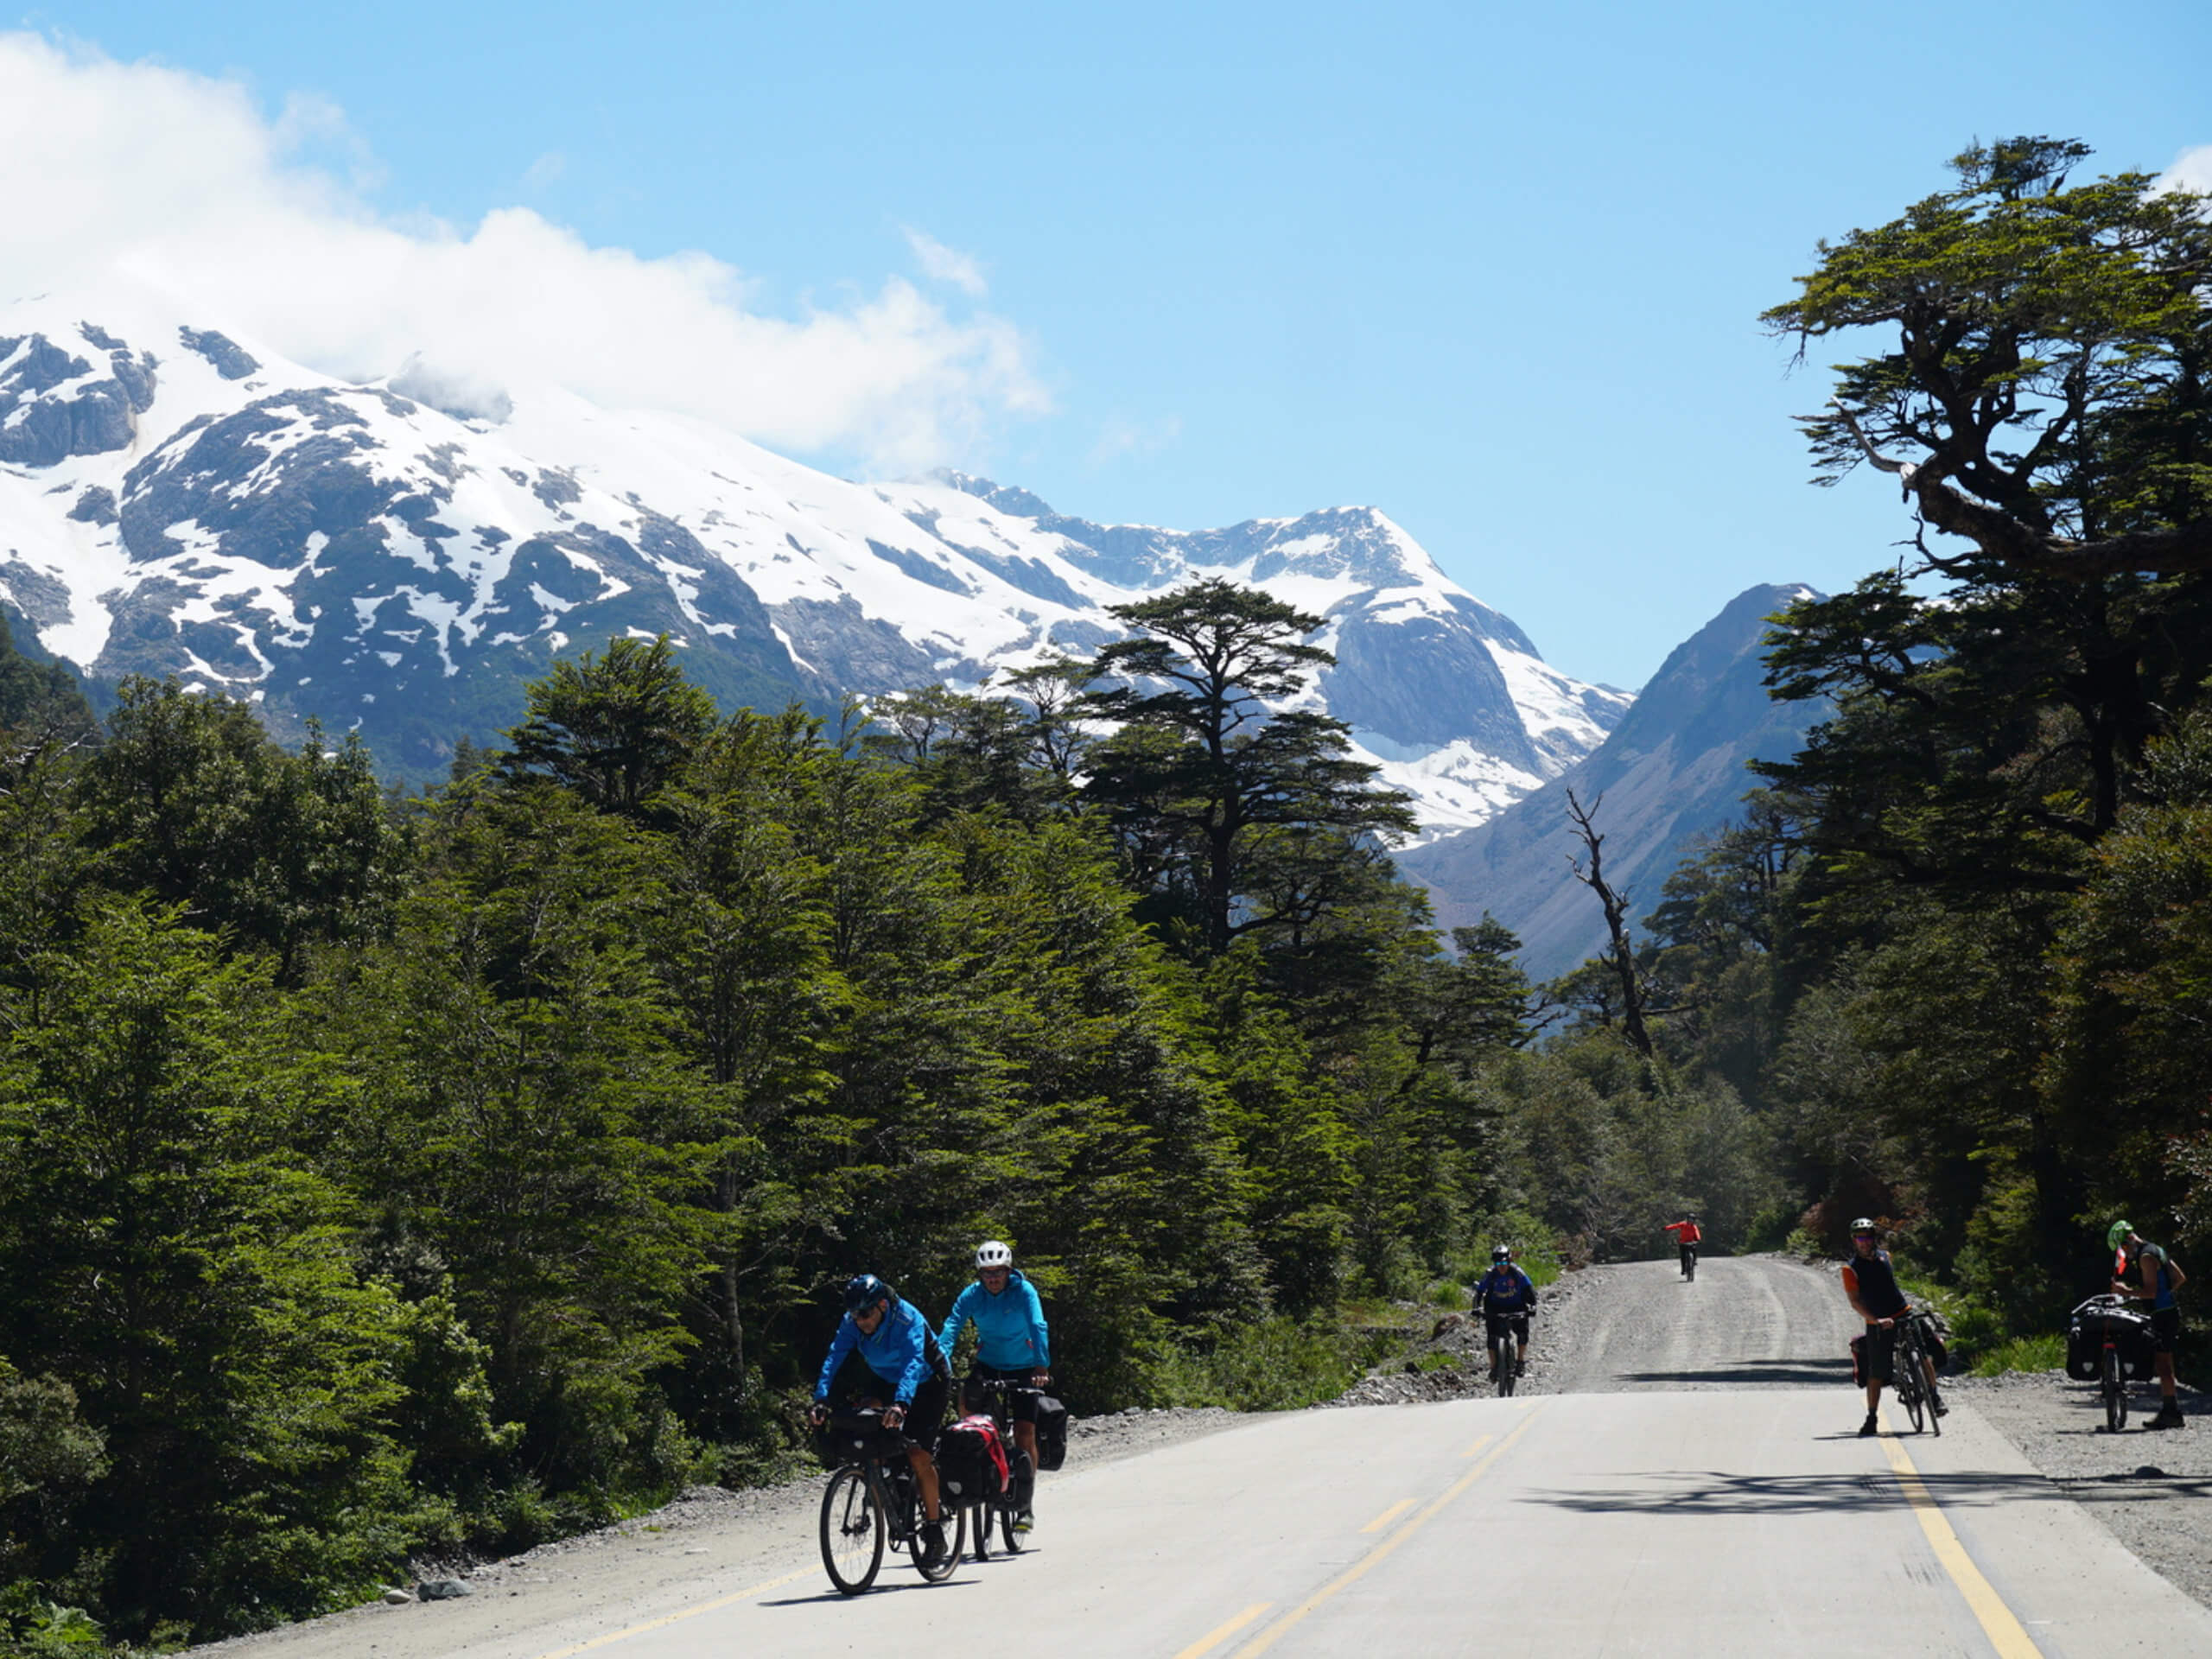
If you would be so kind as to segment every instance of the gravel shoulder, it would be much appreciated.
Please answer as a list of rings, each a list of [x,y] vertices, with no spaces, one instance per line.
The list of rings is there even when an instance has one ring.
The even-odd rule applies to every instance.
[[[2101,1522],[2140,1560],[2201,1603],[2212,1607],[2212,1395],[2183,1386],[2180,1398],[2189,1427],[2178,1432],[2151,1432],[2139,1426],[2157,1409],[2155,1384],[2134,1389],[2130,1426],[2117,1435],[2107,1432],[2096,1384],[2075,1382],[2059,1370],[1947,1381],[1945,1392],[1960,1403],[1968,1405],[2018,1448],[2032,1466]]]
[[[698,1486],[650,1514],[467,1569],[454,1580],[467,1589],[452,1599],[377,1603],[257,1634],[192,1648],[192,1654],[238,1656],[238,1659],[434,1659],[461,1650],[530,1658],[576,1651],[594,1636],[791,1574],[822,1579],[815,1532],[823,1481],[815,1474],[770,1487],[739,1491]],[[1065,1472],[1135,1457],[1177,1443],[1262,1420],[1263,1415],[1209,1408],[1139,1410],[1071,1421]],[[1041,1477],[1038,1497],[1040,1531],[1050,1528],[1053,1474]],[[416,1578],[437,1580],[442,1569],[423,1567]]]

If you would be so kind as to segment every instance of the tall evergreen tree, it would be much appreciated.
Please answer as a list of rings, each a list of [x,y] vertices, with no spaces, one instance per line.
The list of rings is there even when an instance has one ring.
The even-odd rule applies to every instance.
[[[1243,936],[1283,931],[1306,914],[1295,902],[1282,910],[1265,905],[1252,877],[1262,837],[1278,831],[1334,832],[1338,846],[1413,831],[1407,797],[1374,785],[1376,769],[1351,759],[1344,723],[1307,709],[1270,707],[1294,696],[1333,656],[1304,641],[1324,620],[1255,590],[1210,578],[1167,594],[1113,608],[1139,635],[1106,646],[1090,665],[1094,677],[1111,683],[1087,699],[1087,715],[1119,723],[1123,729],[1090,751],[1085,798],[1107,811],[1141,880],[1191,925],[1198,950],[1217,957]]]

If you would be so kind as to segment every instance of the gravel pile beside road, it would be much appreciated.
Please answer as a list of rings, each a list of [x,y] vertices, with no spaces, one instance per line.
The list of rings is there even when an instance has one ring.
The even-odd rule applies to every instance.
[[[2212,1504],[2203,1501],[2212,1496],[2212,1395],[2183,1387],[2180,1400],[2190,1426],[2180,1431],[2146,1431],[2140,1426],[2158,1408],[2154,1385],[2133,1389],[2129,1427],[2116,1435],[2107,1432],[2097,1385],[2074,1382],[2062,1370],[1946,1380],[1946,1395],[1972,1407],[2019,1449],[2029,1463],[2104,1524],[2139,1558],[2200,1602],[2212,1606]]]

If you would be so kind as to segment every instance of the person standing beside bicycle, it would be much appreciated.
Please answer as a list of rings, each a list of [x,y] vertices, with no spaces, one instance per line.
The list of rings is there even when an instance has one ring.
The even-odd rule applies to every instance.
[[[1474,1310],[1484,1318],[1486,1343],[1491,1358],[1490,1381],[1497,1381],[1500,1364],[1511,1361],[1517,1375],[1525,1372],[1531,1317],[1537,1300],[1535,1288],[1530,1277],[1511,1259],[1510,1247],[1500,1243],[1492,1248],[1491,1268],[1474,1288]],[[1517,1342],[1517,1353],[1508,1353],[1509,1341]]]
[[[892,1399],[882,1413],[882,1427],[900,1433],[923,1503],[926,1523],[921,1529],[925,1572],[946,1559],[938,1478],[931,1449],[947,1403],[950,1370],[923,1314],[872,1273],[851,1278],[843,1289],[845,1313],[832,1340],[818,1378],[809,1417],[817,1428],[829,1419],[828,1396],[841,1366],[849,1354],[857,1351],[870,1371],[890,1389]]]
[[[942,1352],[950,1355],[963,1330],[972,1322],[978,1333],[976,1374],[986,1379],[1013,1382],[1041,1389],[1051,1382],[1049,1330],[1039,1297],[1033,1285],[1014,1266],[1011,1248],[1001,1240],[986,1239],[974,1255],[977,1280],[963,1289],[955,1301],[938,1338]],[[1017,1447],[1028,1457],[1032,1471],[1039,1466],[1034,1395],[1009,1389],[1007,1405]],[[1014,1522],[1016,1531],[1027,1532],[1033,1528],[1033,1507],[1024,1507]]]
[[[1860,1217],[1852,1223],[1853,1256],[1841,1269],[1842,1281],[1851,1305],[1866,1324],[1864,1351],[1866,1376],[1866,1415],[1857,1433],[1867,1438],[1878,1433],[1878,1402],[1883,1384],[1892,1378],[1897,1325],[1904,1319],[1916,1316],[1910,1302],[1899,1286],[1888,1253],[1880,1248],[1880,1231],[1872,1219]],[[1948,1414],[1936,1382],[1934,1361],[1923,1356],[1930,1408],[1937,1417]]]
[[[2107,1244],[2114,1252],[2112,1289],[2118,1296],[2150,1300],[2153,1363],[2163,1395],[2159,1413],[2145,1425],[2146,1429],[2159,1430],[2186,1427],[2178,1402],[2174,1356],[2179,1336],[2180,1317],[2175,1294],[2186,1281],[2186,1276],[2164,1249],[2143,1239],[2126,1220],[2115,1221],[2107,1232]]]
[[[1697,1216],[1693,1212],[1686,1215],[1684,1220],[1665,1225],[1662,1230],[1675,1236],[1680,1249],[1681,1270],[1685,1277],[1690,1275],[1702,1235]]]

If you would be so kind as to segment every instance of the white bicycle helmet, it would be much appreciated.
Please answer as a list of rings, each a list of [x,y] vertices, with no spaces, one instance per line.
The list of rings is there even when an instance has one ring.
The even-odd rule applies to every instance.
[[[976,1250],[975,1263],[977,1269],[1001,1268],[1012,1268],[1013,1254],[1009,1246],[1001,1240],[990,1239],[983,1242]]]

